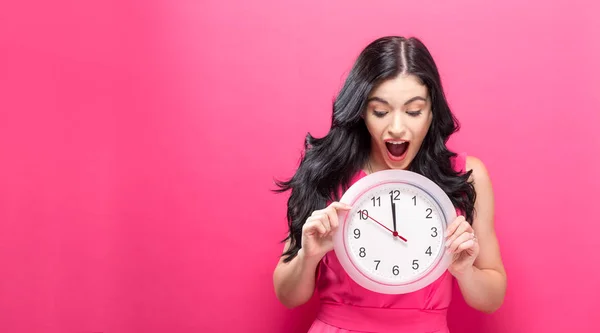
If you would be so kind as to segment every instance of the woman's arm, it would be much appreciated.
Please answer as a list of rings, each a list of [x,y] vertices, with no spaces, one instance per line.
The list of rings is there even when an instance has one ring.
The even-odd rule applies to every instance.
[[[477,240],[470,243],[463,251],[474,251],[476,256],[472,264],[463,269],[456,270],[452,273],[456,278],[462,294],[467,304],[480,311],[488,313],[496,311],[502,304],[505,296],[507,281],[506,273],[502,261],[498,242],[494,228],[494,196],[491,181],[485,165],[476,157],[468,156],[466,164],[466,170],[473,170],[471,177],[474,183],[476,194],[475,210],[472,228]]]
[[[320,258],[308,258],[301,248],[298,253],[292,260],[287,263],[283,262],[283,258],[281,258],[274,271],[273,278],[275,292],[276,296],[281,303],[288,308],[293,308],[307,302],[313,295],[315,287],[315,277],[316,271]],[[289,239],[285,244],[284,253],[289,246]]]
[[[337,210],[348,210],[352,208],[348,205],[337,202],[332,202],[329,206],[324,209],[314,211],[302,227],[302,237],[301,242],[302,246],[295,257],[290,261],[285,263],[282,257],[276,267],[273,276],[274,287],[276,295],[280,302],[289,308],[304,304],[311,298],[314,293],[315,288],[316,270],[320,261],[329,251],[333,250],[333,235],[336,231],[339,225],[337,214]],[[289,240],[285,244],[284,254],[291,244]]]

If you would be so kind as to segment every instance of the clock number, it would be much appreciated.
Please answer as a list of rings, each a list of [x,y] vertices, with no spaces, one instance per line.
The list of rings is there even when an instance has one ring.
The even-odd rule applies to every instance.
[[[392,273],[397,276],[399,273],[399,268],[396,264],[394,267],[393,265]]]
[[[412,197],[415,207],[417,203],[416,198],[417,200],[416,196],[414,196]]]
[[[430,256],[432,255],[431,247],[432,246],[428,247],[428,249],[424,252]]]
[[[377,202],[377,206],[381,206],[381,198],[379,197],[375,198],[374,196],[371,200],[372,200],[374,208],[376,206],[376,202]]]
[[[389,192],[389,193],[392,198],[392,200],[399,200],[400,191],[398,190],[393,190]]]
[[[376,265],[375,270],[377,270],[381,260],[374,260],[375,263],[376,261]]]
[[[427,219],[431,219],[432,218],[431,216],[432,210],[431,208],[427,208],[427,210],[426,210],[428,213],[426,216]]]
[[[432,227],[431,229],[433,232],[433,234],[431,234],[431,237],[437,237],[438,233],[437,234],[437,229],[436,227]]]
[[[366,256],[366,249],[363,247],[361,247],[359,252],[359,256],[363,258]]]
[[[417,270],[419,267],[418,260],[416,259],[414,260],[413,261],[412,266],[413,270]]]
[[[368,217],[368,212],[365,208],[365,210],[359,210],[357,213],[360,217],[361,220],[366,220]]]
[[[354,237],[355,239],[359,239],[361,235],[361,234],[360,230],[356,228],[355,230],[354,228],[353,234],[354,232]]]

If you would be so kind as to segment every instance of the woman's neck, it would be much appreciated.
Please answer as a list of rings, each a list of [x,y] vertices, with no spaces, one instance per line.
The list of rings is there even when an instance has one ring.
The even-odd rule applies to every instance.
[[[383,170],[388,169],[387,165],[386,164],[378,154],[374,153],[374,149],[372,148],[365,167],[363,169],[366,174],[370,174],[379,171]]]

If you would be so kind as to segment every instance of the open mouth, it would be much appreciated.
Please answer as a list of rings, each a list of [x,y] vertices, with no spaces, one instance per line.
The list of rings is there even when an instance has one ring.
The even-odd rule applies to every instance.
[[[405,141],[386,141],[385,143],[389,154],[391,158],[395,159],[399,159],[403,157],[407,150],[409,145],[409,142]]]

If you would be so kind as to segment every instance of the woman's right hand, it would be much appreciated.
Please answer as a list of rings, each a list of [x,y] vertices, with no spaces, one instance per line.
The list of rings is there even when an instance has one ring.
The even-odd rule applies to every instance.
[[[350,210],[352,206],[338,202],[333,202],[324,209],[314,211],[306,221],[302,229],[301,250],[307,258],[319,260],[328,252],[333,249],[333,235],[336,231],[339,225],[337,210]]]

